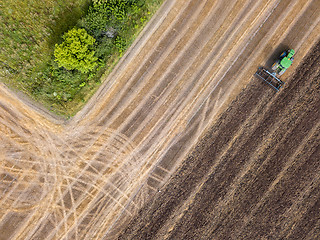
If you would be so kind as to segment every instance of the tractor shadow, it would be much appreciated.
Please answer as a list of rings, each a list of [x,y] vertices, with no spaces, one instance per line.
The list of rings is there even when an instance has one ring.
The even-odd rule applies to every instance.
[[[278,60],[280,55],[285,51],[289,49],[291,49],[289,45],[281,43],[275,50],[274,49],[272,55],[270,56],[266,63],[266,68],[271,69],[272,66],[274,62]]]

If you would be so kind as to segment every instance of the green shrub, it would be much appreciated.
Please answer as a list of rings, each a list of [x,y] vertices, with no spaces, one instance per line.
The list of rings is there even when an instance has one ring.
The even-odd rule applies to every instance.
[[[104,61],[113,54],[114,50],[114,40],[110,38],[106,37],[104,37],[104,38],[100,40],[99,44],[97,44],[95,51],[96,54],[94,55],[97,57],[103,61]]]
[[[125,51],[127,44],[126,39],[122,38],[121,36],[117,36],[115,40],[115,45],[119,53],[121,54]]]
[[[92,5],[89,9],[87,14],[81,21],[81,26],[85,28],[89,33],[93,35],[97,38],[101,37],[110,27],[119,31],[130,21],[130,15],[137,14],[141,9],[137,6],[142,6],[144,4],[144,0],[140,0],[137,5],[137,1],[133,0],[94,0]]]
[[[95,52],[93,48],[95,41],[93,37],[89,35],[85,29],[80,29],[74,28],[65,33],[62,37],[64,41],[60,44],[55,45],[54,55],[59,66],[67,69],[68,70],[72,70],[76,69],[83,73],[91,72],[97,65],[97,57],[94,56]]]

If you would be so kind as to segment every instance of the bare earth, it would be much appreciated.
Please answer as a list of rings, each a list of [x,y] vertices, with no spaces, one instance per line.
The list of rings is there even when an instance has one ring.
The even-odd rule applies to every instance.
[[[162,7],[96,94],[74,118],[66,122],[51,116],[31,102],[0,85],[0,239],[137,239],[315,239],[320,235],[319,202],[319,102],[319,44],[298,68],[307,53],[320,39],[320,2],[316,0],[240,0],[236,1],[212,0],[167,0]],[[269,66],[286,47],[294,48],[297,54],[293,65],[283,76],[287,84],[277,95],[263,83],[251,77],[260,65]],[[203,136],[196,148],[187,156],[190,151]]]

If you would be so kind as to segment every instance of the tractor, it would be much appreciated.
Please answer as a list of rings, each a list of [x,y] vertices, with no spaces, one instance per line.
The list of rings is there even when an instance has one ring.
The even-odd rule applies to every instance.
[[[272,70],[276,71],[276,73],[280,76],[290,67],[294,58],[293,59],[293,54],[294,56],[295,52],[292,48],[291,50],[283,52],[280,56],[278,60],[272,65]]]
[[[295,52],[293,49],[292,49],[282,53],[279,58],[272,66],[273,73],[262,67],[261,66],[255,74],[258,78],[259,78],[263,80],[278,92],[284,83],[284,82],[280,80],[278,76],[280,76],[291,66]]]

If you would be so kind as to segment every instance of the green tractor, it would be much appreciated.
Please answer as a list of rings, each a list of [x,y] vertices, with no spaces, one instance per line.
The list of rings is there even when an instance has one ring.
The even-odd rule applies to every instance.
[[[282,86],[283,86],[284,82],[280,80],[276,75],[281,76],[291,65],[293,60],[293,56],[296,52],[292,49],[282,53],[279,58],[272,66],[272,68],[273,72],[268,71],[266,68],[260,67],[259,68],[255,75],[256,76],[264,81],[277,91],[279,91]]]
[[[273,70],[280,76],[290,67],[293,61],[293,56],[295,53],[296,52],[292,49],[287,51],[286,51],[281,54],[279,58],[272,66],[272,70]]]

